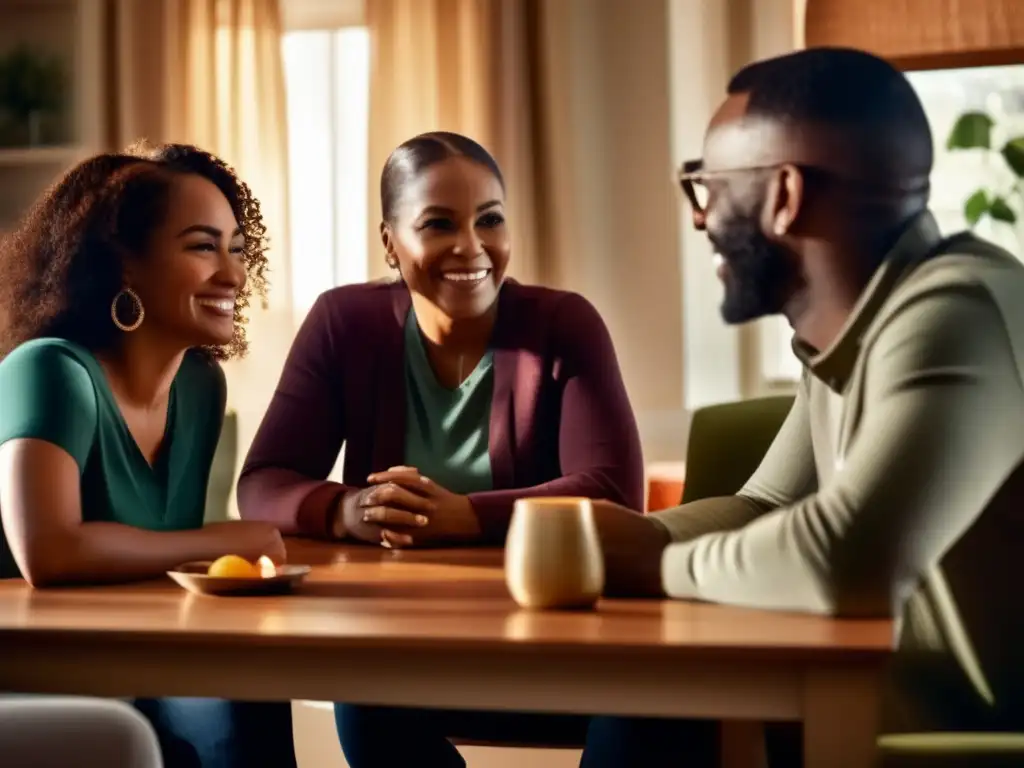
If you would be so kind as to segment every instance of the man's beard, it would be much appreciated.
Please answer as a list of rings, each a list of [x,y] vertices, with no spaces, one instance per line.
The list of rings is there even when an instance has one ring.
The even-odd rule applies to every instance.
[[[735,215],[721,227],[720,232],[708,236],[717,252],[724,258],[726,267],[723,280],[725,293],[720,310],[725,323],[739,324],[765,316],[781,313],[793,281],[794,266],[783,249],[768,239],[761,230],[754,216]]]

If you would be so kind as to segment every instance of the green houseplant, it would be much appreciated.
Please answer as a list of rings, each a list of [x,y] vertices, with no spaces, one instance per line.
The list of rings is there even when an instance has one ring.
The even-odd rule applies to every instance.
[[[58,58],[38,53],[25,46],[18,46],[0,59],[0,112],[3,118],[3,144],[34,146],[54,141],[53,134],[57,132],[56,124],[65,106],[66,86],[62,63]]]
[[[998,156],[997,162],[1004,163],[1012,174],[1012,181],[1003,188],[981,187],[972,192],[964,201],[964,215],[968,225],[972,228],[987,216],[996,221],[1012,225],[1016,224],[1021,214],[1021,207],[1024,203],[1024,135],[1011,138],[997,148],[992,145],[992,133],[995,122],[988,114],[978,111],[967,111],[957,119],[947,139],[947,149],[951,151],[970,150],[981,150],[990,156]]]

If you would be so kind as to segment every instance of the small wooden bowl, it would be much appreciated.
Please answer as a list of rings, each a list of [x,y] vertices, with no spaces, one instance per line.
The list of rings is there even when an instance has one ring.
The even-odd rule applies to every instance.
[[[197,561],[183,564],[166,573],[178,584],[190,592],[201,595],[236,596],[272,595],[288,593],[310,573],[311,569],[309,565],[278,565],[276,575],[271,577],[248,577],[244,578],[222,577],[213,577],[206,574],[213,561]]]

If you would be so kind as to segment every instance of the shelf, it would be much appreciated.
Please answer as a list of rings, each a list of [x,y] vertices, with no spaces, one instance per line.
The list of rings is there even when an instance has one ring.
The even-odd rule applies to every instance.
[[[56,146],[26,147],[0,147],[0,167],[48,164],[60,164],[69,165],[76,162],[83,157],[83,151],[81,147],[73,145],[60,145]]]
[[[0,0],[0,11],[8,13],[19,13],[60,10],[68,10],[73,11],[75,0]]]

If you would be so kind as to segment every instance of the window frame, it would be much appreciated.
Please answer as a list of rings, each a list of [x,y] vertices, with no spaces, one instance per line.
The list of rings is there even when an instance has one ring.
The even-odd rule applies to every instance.
[[[283,32],[326,30],[366,26],[365,0],[283,0],[280,9]]]

